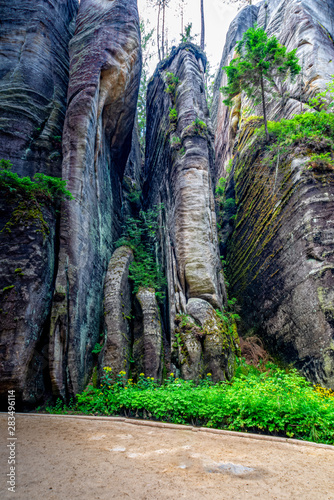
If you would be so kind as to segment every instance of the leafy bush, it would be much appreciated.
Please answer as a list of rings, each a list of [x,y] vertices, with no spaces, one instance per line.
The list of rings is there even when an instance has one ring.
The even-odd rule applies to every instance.
[[[66,182],[59,178],[53,177],[40,173],[36,173],[32,179],[29,177],[20,177],[18,174],[11,171],[12,163],[8,160],[0,159],[0,189],[8,200],[14,207],[11,217],[1,231],[11,232],[13,226],[22,225],[36,224],[39,228],[35,232],[41,232],[44,238],[49,232],[48,225],[44,219],[42,211],[42,205],[50,204],[50,202],[57,206],[62,201],[66,199],[74,199],[71,193],[66,188]]]
[[[233,198],[229,198],[225,201],[224,206],[224,210],[227,212],[232,212],[235,208],[236,204],[234,199]]]
[[[176,95],[176,88],[179,82],[179,78],[174,75],[174,73],[170,72],[169,72],[166,74],[166,78],[167,88],[165,91],[166,93],[171,95],[173,101]]]
[[[95,389],[90,386],[81,394],[77,396],[77,403],[73,410],[82,413],[98,413],[106,415],[118,414],[166,421],[176,423],[197,425],[241,431],[247,431],[292,437],[325,443],[334,444],[334,392],[318,386],[314,387],[294,369],[288,372],[279,368],[271,362],[266,365],[266,371],[262,372],[254,366],[245,364],[244,359],[239,359],[235,377],[232,381],[213,384],[210,373],[198,383],[176,379],[172,373],[161,386],[152,378],[141,374],[137,383],[130,379],[126,380],[124,371],[113,378],[110,368],[106,367],[106,375],[100,387]]]
[[[218,197],[222,197],[225,195],[225,191],[227,179],[222,177],[218,181],[215,192]]]
[[[329,171],[334,170],[334,160],[333,156],[334,155],[329,152],[321,154],[312,154],[308,162],[309,166],[308,168],[311,169],[321,171]]]
[[[59,178],[53,177],[37,172],[31,180],[30,177],[21,177],[17,174],[11,171],[12,164],[9,160],[0,159],[0,187],[10,193],[32,199],[36,198],[43,199],[47,199],[54,202],[66,199],[73,199],[72,194],[66,188],[66,181]]]
[[[177,110],[174,108],[169,108],[169,119],[172,124],[176,124],[178,119],[178,117]]]
[[[280,146],[289,145],[296,145],[301,142],[306,144],[315,139],[323,139],[324,137],[329,139],[329,145],[333,146],[334,128],[334,114],[325,113],[324,111],[317,113],[308,113],[300,114],[291,119],[283,119],[278,122],[268,122],[268,128],[271,139],[278,143]],[[260,134],[264,134],[264,129],[263,126],[260,130]]]
[[[331,74],[332,80],[325,85],[325,90],[316,94],[308,103],[309,107],[314,109],[318,111],[325,111],[328,113],[333,113],[334,109],[334,75]]]
[[[193,122],[184,129],[184,136],[194,136],[199,135],[203,137],[207,137],[207,124],[203,121],[201,120],[197,117]]]

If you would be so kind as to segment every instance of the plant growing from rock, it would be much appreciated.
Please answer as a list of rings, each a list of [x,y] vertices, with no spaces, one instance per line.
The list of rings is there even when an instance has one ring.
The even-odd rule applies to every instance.
[[[49,231],[48,226],[43,217],[42,210],[42,206],[52,204],[57,208],[62,200],[69,199],[74,199],[70,191],[66,189],[67,182],[59,178],[53,177],[40,173],[36,173],[32,179],[29,177],[21,177],[16,173],[12,172],[12,163],[8,160],[0,159],[0,190],[8,200],[10,204],[16,204],[10,219],[1,231],[11,232],[11,227],[21,223],[27,224],[33,222],[40,226],[37,231],[42,233],[44,238]]]
[[[146,211],[140,210],[139,218],[128,217],[124,223],[122,236],[116,243],[116,247],[126,245],[133,249],[135,259],[129,269],[129,277],[134,286],[134,293],[137,293],[140,287],[149,288],[153,288],[158,300],[164,300],[164,289],[166,285],[166,280],[163,274],[163,271],[160,265],[157,253],[158,243],[159,217],[160,213],[164,206],[162,205]]]
[[[275,36],[269,38],[263,29],[254,27],[247,30],[244,34],[242,40],[237,43],[236,48],[237,57],[231,61],[230,65],[223,67],[226,73],[228,81],[227,86],[220,88],[221,92],[227,97],[223,102],[228,106],[232,106],[233,102],[232,99],[243,91],[252,100],[255,105],[262,103],[264,122],[266,135],[266,139],[269,140],[269,136],[267,123],[266,102],[265,93],[272,94],[275,88],[278,93],[281,92],[276,82],[284,82],[289,76],[292,80],[301,70],[296,55],[296,49],[290,52],[284,46],[280,44]]]
[[[327,83],[324,91],[317,93],[314,97],[309,100],[308,107],[309,107],[317,111],[325,111],[328,113],[334,113],[334,75],[331,75],[332,79],[331,81]]]

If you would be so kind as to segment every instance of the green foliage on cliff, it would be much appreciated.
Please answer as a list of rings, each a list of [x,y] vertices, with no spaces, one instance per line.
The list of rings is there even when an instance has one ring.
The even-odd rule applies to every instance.
[[[242,40],[237,43],[236,47],[237,57],[231,61],[230,65],[224,67],[228,80],[227,86],[221,88],[222,93],[228,98],[223,101],[228,107],[233,104],[232,98],[244,91],[256,106],[262,102],[266,135],[268,140],[265,93],[273,94],[275,92],[279,95],[282,93],[277,84],[278,81],[285,81],[288,77],[292,78],[301,71],[296,54],[296,49],[290,52],[284,46],[280,44],[275,36],[269,38],[263,29],[254,27],[247,30],[244,34]]]
[[[268,122],[268,129],[271,139],[281,146],[293,146],[301,143],[316,146],[315,140],[321,139],[319,140],[327,139],[329,145],[334,145],[334,114],[330,114],[323,111],[317,113],[313,113],[309,112],[297,115],[291,119],[283,119],[278,122]],[[263,126],[262,128],[262,134],[263,136]]]
[[[178,117],[177,110],[174,108],[169,108],[169,119],[171,123],[171,124],[175,125],[177,123]]]
[[[9,206],[13,205],[13,210],[10,218],[1,230],[10,233],[14,226],[22,225],[26,226],[33,224],[37,226],[36,232],[41,232],[44,238],[49,232],[49,227],[43,216],[42,207],[51,204],[58,206],[60,202],[66,199],[74,199],[70,191],[66,189],[66,182],[59,178],[53,177],[40,173],[36,173],[32,179],[29,177],[20,177],[18,174],[11,171],[12,164],[9,160],[0,159],[0,190],[8,200]]]
[[[110,368],[105,367],[105,375],[100,388],[89,387],[81,394],[77,396],[77,403],[72,409],[78,413],[112,415],[121,415],[132,417],[148,418],[182,424],[187,424],[241,431],[278,435],[325,443],[334,444],[334,392],[322,388],[313,386],[295,370],[285,371],[271,363],[267,363],[265,372],[246,364],[242,358],[238,363],[236,375],[231,382],[212,383],[211,373],[197,383],[176,378],[171,374],[162,386],[152,378],[141,375],[136,384],[132,379],[127,380],[123,371],[116,376],[111,373]],[[48,408],[50,412],[59,412],[59,408]]]
[[[176,96],[176,89],[179,82],[179,78],[174,75],[174,73],[170,72],[169,71],[166,75],[166,81],[167,87],[165,91],[166,93],[171,95],[172,99],[174,100]]]
[[[29,177],[21,177],[17,174],[11,171],[12,165],[10,161],[2,159],[0,161],[0,189],[4,189],[8,193],[31,199],[47,199],[54,202],[66,199],[73,199],[72,194],[66,188],[66,182],[59,178],[53,177],[40,173],[36,173],[32,179]]]
[[[166,285],[166,280],[164,277],[157,253],[158,245],[158,241],[159,219],[163,205],[144,211],[140,209],[139,218],[128,217],[124,224],[122,237],[116,243],[116,248],[125,245],[133,249],[135,259],[129,269],[129,277],[132,281],[134,285],[134,293],[137,293],[140,287],[155,289],[157,298],[161,300],[165,297],[163,290]]]
[[[308,103],[309,107],[314,109],[318,111],[323,111],[334,113],[334,75],[331,74],[332,80],[325,85],[325,90],[316,94]]]

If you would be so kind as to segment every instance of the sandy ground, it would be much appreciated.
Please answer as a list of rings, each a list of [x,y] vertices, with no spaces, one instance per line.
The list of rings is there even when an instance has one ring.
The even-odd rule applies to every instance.
[[[0,472],[0,499],[14,498],[21,500],[127,499],[144,500],[176,500],[183,499],[196,500],[291,499],[334,500],[334,450],[278,443],[185,430],[164,429],[111,421],[70,419],[48,416],[17,415],[16,478],[16,493],[7,492],[6,475],[8,471],[6,443],[7,437],[7,416],[2,414],[0,418],[1,453]]]

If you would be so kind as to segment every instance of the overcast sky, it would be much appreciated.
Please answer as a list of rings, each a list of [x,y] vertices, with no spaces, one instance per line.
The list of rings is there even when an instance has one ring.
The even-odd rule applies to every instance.
[[[226,5],[223,0],[204,0],[206,35],[206,52],[212,67],[216,68],[220,61],[225,41],[226,33],[231,22],[238,12],[236,5]],[[180,12],[178,6],[180,0],[171,0],[167,12],[167,18],[168,36],[170,45],[176,45],[180,42],[181,24]],[[184,25],[192,21],[193,26],[192,30],[192,34],[200,34],[200,0],[186,0],[186,4],[184,18]],[[149,20],[151,29],[156,27],[157,17],[157,11],[149,0],[138,0],[139,14],[144,21]],[[153,71],[157,61],[155,60],[150,69]],[[198,43],[199,44],[200,37],[198,37]]]

